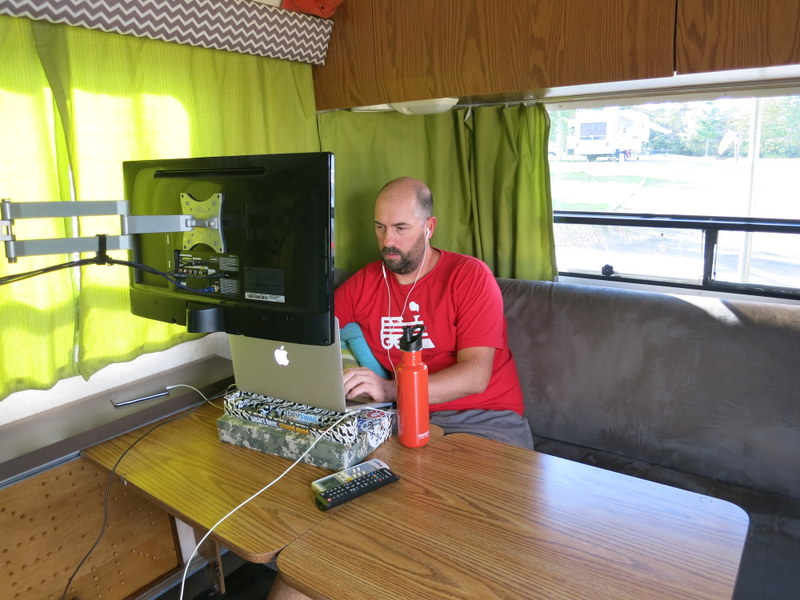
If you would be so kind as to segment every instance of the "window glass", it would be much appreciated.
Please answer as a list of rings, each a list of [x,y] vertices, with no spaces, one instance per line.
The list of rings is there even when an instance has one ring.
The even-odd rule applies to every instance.
[[[715,272],[717,280],[735,283],[746,283],[755,285],[800,288],[800,235],[758,232],[752,233],[727,231],[720,233]]]
[[[554,229],[559,271],[574,273],[589,273],[607,276],[619,275],[677,283],[699,284],[702,278],[702,260],[703,244],[701,232],[676,229],[627,227],[604,225],[587,225],[555,224]]]
[[[646,215],[701,216],[759,219],[800,220],[800,195],[795,184],[796,173],[800,172],[800,96],[669,101],[598,108],[570,108],[551,110],[550,163],[554,211],[584,211]],[[659,228],[556,223],[556,257],[560,273],[599,275],[608,264],[617,276],[648,279],[695,282],[702,278],[704,248],[703,231]],[[737,284],[767,285],[800,289],[800,234],[732,231],[720,231],[712,278]]]

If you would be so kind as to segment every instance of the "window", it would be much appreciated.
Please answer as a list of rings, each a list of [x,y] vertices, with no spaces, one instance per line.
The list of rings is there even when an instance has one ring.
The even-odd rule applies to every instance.
[[[783,297],[800,297],[800,193],[795,182],[800,170],[800,95],[654,102],[597,108],[569,107],[551,111],[551,181],[555,220],[556,258],[560,274],[594,278],[606,278]]]

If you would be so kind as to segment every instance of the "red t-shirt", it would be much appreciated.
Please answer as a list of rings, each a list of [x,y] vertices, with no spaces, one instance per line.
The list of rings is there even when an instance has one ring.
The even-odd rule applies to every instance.
[[[358,323],[375,358],[392,373],[401,360],[399,345],[403,325],[425,324],[422,357],[431,374],[456,363],[458,349],[474,347],[492,347],[496,349],[492,373],[487,389],[483,393],[470,395],[447,402],[430,405],[430,411],[479,409],[490,410],[512,410],[523,415],[523,398],[515,365],[508,345],[502,295],[494,277],[486,264],[473,257],[440,250],[441,254],[433,270],[413,284],[401,285],[389,271],[384,278],[381,260],[368,264],[340,285],[335,294],[335,312],[341,327],[351,322]]]

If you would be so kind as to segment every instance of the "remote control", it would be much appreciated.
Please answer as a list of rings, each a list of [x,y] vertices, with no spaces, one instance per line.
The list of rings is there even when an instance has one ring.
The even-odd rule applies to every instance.
[[[397,475],[390,471],[387,464],[378,459],[372,459],[312,482],[311,487],[316,494],[315,499],[317,505],[320,510],[327,510],[399,479]]]

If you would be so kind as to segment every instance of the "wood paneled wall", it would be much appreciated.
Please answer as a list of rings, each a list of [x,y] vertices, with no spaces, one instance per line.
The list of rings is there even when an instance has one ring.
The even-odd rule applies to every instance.
[[[313,68],[318,110],[451,96],[463,97],[512,94],[547,87],[672,76],[674,59],[675,0],[442,0],[345,0],[337,11],[325,66]]]
[[[0,490],[0,557],[0,598],[30,600],[61,598],[69,578],[96,538],[103,520],[103,495],[109,476],[87,461],[77,459]],[[100,598],[114,600],[126,598],[149,584],[175,572],[181,561],[172,521],[165,512],[116,481],[111,488],[107,530],[102,540],[73,580],[67,598]]]

